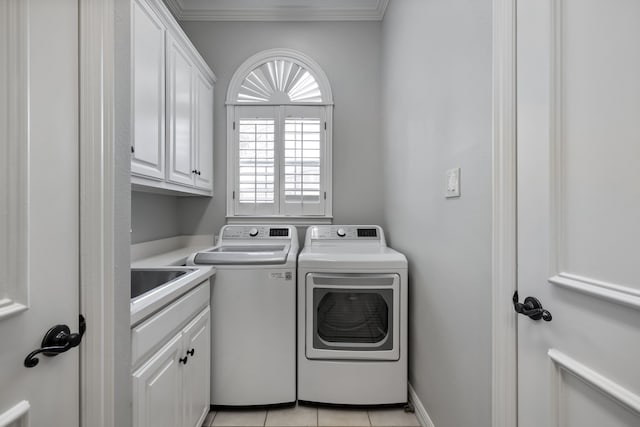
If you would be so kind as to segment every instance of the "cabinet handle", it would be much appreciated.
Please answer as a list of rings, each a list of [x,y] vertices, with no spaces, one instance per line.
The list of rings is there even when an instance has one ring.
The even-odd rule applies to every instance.
[[[197,170],[192,170],[192,174],[197,174]]]
[[[180,357],[179,362],[184,364],[185,365],[187,364],[188,358],[186,355],[184,358],[181,358]]]
[[[186,352],[188,356],[189,355],[193,357],[195,352],[195,350],[193,348],[191,350]]]
[[[201,171],[197,171],[197,175],[201,176],[199,175],[201,175]]]

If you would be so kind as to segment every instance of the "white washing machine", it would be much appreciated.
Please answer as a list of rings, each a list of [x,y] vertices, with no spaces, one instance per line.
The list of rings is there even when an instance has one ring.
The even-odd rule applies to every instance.
[[[298,400],[302,401],[346,405],[402,404],[407,402],[407,344],[407,311],[408,307],[407,260],[403,254],[387,247],[383,231],[379,226],[312,226],[307,229],[304,247],[298,258]]]
[[[296,261],[299,247],[296,227],[292,226],[244,225],[228,225],[221,228],[219,242],[215,247],[192,255],[188,260],[187,265],[215,265],[216,273],[211,289],[211,404],[217,406],[247,406],[291,403],[296,401],[296,345]]]

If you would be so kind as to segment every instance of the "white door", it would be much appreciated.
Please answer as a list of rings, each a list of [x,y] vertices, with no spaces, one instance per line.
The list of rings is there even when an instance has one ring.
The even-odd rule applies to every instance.
[[[640,4],[635,0],[519,0],[517,4],[518,190],[518,288],[521,302],[527,296],[536,296],[553,317],[550,322],[518,316],[518,427],[560,426],[575,427],[628,427],[640,425]]]
[[[25,356],[39,347],[46,331],[55,324],[67,324],[76,333],[79,327],[79,263],[78,64],[78,0],[0,0],[0,343],[0,426],[35,426],[70,427],[79,425],[79,353],[77,347],[54,357],[38,355],[39,363],[31,369],[24,366]]]

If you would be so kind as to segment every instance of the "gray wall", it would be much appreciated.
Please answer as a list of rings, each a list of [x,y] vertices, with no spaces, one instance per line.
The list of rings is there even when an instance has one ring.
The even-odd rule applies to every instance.
[[[180,234],[179,224],[178,205],[177,197],[141,192],[131,192],[131,243],[137,243],[169,237],[175,236]]]
[[[225,102],[228,85],[238,66],[255,53],[272,48],[292,48],[307,54],[322,66],[330,81],[335,100],[333,145],[334,223],[380,223],[383,219],[383,204],[381,192],[383,187],[380,124],[380,62],[381,24],[377,22],[350,23],[304,22],[300,23],[278,22],[183,22],[183,28],[196,47],[214,71],[218,79],[215,90],[214,198],[183,198],[178,201],[180,234],[216,234],[226,219],[226,115]]]
[[[408,255],[410,267],[410,381],[437,427],[490,427],[491,366],[490,267],[491,232],[491,0],[403,0],[391,1],[383,23],[383,144],[385,199],[385,224],[391,245]],[[461,166],[461,198],[445,200],[445,170]]]

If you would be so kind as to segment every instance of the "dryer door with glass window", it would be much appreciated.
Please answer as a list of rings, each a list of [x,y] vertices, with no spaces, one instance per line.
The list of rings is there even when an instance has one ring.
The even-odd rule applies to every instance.
[[[338,359],[399,360],[399,276],[395,274],[341,274],[309,273],[306,277],[306,356],[310,359]]]

